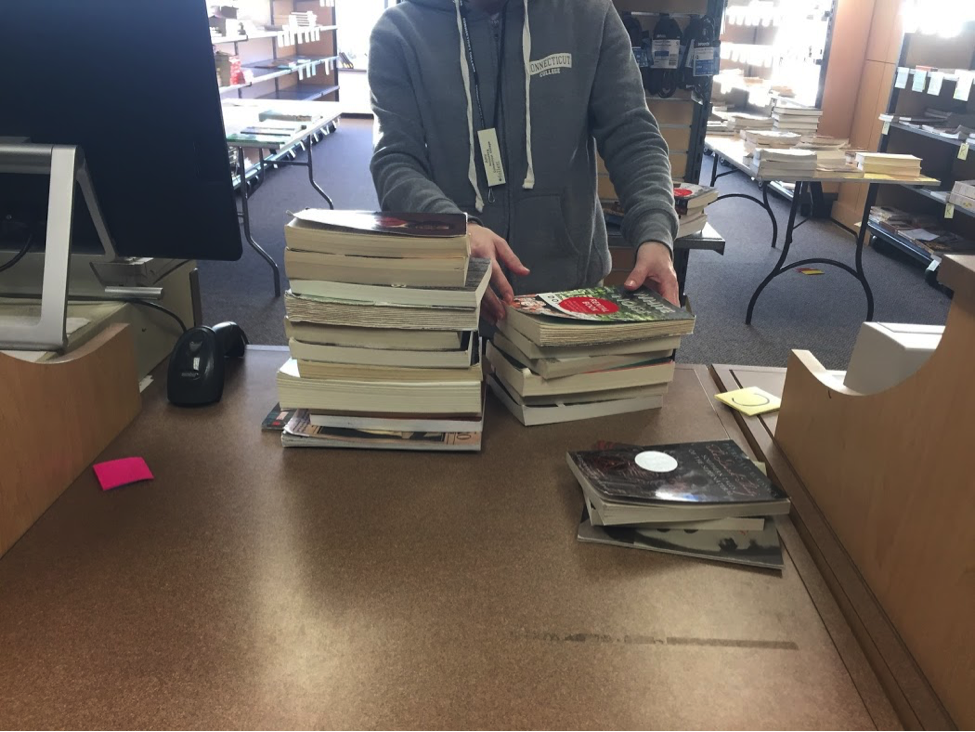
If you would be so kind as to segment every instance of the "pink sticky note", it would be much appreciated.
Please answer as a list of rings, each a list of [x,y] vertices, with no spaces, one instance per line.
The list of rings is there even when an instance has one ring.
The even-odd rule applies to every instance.
[[[123,486],[142,481],[152,480],[154,476],[143,458],[126,458],[93,465],[93,469],[98,479],[103,491],[111,490]]]

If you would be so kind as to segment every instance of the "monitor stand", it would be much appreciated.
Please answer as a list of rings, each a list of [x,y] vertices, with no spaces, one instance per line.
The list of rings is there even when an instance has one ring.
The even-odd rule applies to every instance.
[[[18,278],[9,284],[4,283],[2,295],[16,297],[37,297],[37,282],[41,282],[40,319],[0,318],[0,349],[62,350],[66,344],[66,314],[69,280],[82,286],[79,295],[107,299],[162,299],[162,290],[151,285],[180,264],[181,260],[120,259],[103,218],[80,147],[23,143],[0,144],[0,172],[31,175],[46,175],[50,177],[45,254],[28,255],[17,267]],[[105,253],[95,256],[71,255],[71,223],[75,200],[75,183],[80,188]]]

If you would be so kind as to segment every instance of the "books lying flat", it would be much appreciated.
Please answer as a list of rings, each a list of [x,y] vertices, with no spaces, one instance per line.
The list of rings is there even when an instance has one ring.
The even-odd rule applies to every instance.
[[[313,426],[361,430],[387,430],[397,432],[426,432],[467,433],[482,432],[484,428],[483,410],[479,416],[462,418],[439,415],[418,415],[410,416],[379,414],[347,414],[309,411],[308,416],[309,421]]]
[[[307,209],[296,214],[285,230],[286,244],[292,249],[324,253],[381,257],[467,257],[471,253],[466,214],[432,214],[376,213],[360,211],[317,209]]]
[[[289,344],[291,353],[294,358],[305,361],[320,361],[341,364],[353,364],[373,366],[394,366],[423,369],[455,369],[462,370],[470,367],[478,338],[474,334],[463,333],[466,345],[461,349],[436,351],[426,350],[416,351],[337,346],[314,344],[291,339]]]
[[[550,379],[544,379],[497,349],[492,344],[488,344],[487,353],[488,360],[504,381],[522,396],[555,396],[570,395],[577,392],[592,392],[668,383],[672,380],[675,366],[672,360],[643,363],[628,367]]]
[[[584,494],[604,525],[621,525],[737,517],[783,515],[789,513],[790,503],[786,495],[772,484],[732,440],[643,447],[624,446],[598,451],[568,453],[567,458],[570,469],[581,485]]]
[[[358,412],[401,415],[416,414],[464,415],[477,415],[481,414],[482,394],[481,381],[445,382],[384,382],[301,378],[296,359],[291,359],[278,370],[277,381],[279,399],[282,409],[303,409],[336,412]]]
[[[708,218],[702,209],[700,212],[692,212],[687,215],[679,215],[679,224],[677,236],[678,239],[694,235],[700,233],[707,226]]]
[[[455,351],[463,348],[467,335],[461,332],[428,330],[420,331],[410,331],[381,328],[364,328],[339,325],[325,325],[292,321],[290,318],[285,318],[285,334],[290,339],[300,341],[306,344],[315,344],[362,349],[425,351]]]
[[[499,322],[497,326],[499,331],[523,353],[530,359],[570,359],[584,357],[623,355],[653,351],[672,351],[680,348],[681,336],[663,336],[633,341],[626,341],[604,345],[590,346],[543,347],[536,344],[511,325],[508,319]]]
[[[390,258],[328,254],[286,248],[284,256],[286,274],[290,279],[307,280],[337,281],[356,284],[393,286],[463,288],[467,280],[467,258],[460,257],[446,258]]]
[[[702,210],[718,198],[719,194],[716,188],[690,183],[682,183],[674,186],[675,207],[679,215],[686,215],[693,212]]]
[[[665,529],[595,526],[585,512],[577,530],[577,540],[584,543],[593,543],[646,550],[663,553],[777,570],[783,569],[783,559],[780,542],[773,520],[768,519],[761,530],[720,530]]]
[[[501,380],[492,374],[488,382],[493,393],[524,426],[534,426],[568,422],[649,410],[663,407],[663,393],[637,398],[611,399],[599,401],[587,401],[577,402],[571,397],[565,397],[551,403],[532,406],[523,403],[516,394],[508,391]]]
[[[878,173],[892,175],[919,175],[921,170],[921,159],[913,155],[863,152],[857,154],[856,161],[859,168],[867,173]]]
[[[678,336],[692,333],[694,325],[694,316],[668,302],[658,294],[645,288],[630,293],[621,287],[598,287],[589,289],[537,295],[516,296],[513,304],[506,307],[510,325],[539,346],[548,347],[603,345],[663,336]]]
[[[513,385],[505,381],[503,374],[496,373],[491,375],[497,379],[516,403],[522,406],[536,407],[563,404],[568,400],[573,404],[585,404],[606,401],[615,401],[627,399],[647,399],[666,395],[669,389],[669,383],[663,383],[644,386],[587,392],[580,392],[569,395],[550,395],[526,396],[518,393]]]
[[[329,325],[346,325],[359,327],[398,328],[409,330],[445,330],[468,331],[477,330],[480,309],[429,308],[378,305],[353,301],[305,297],[299,297],[288,290],[284,298],[287,315],[291,321]]]
[[[282,446],[287,447],[405,450],[412,451],[448,451],[477,452],[481,450],[482,432],[450,432],[371,430],[326,427],[313,425],[309,420],[307,410],[298,410],[290,422],[286,425],[282,434]]]
[[[298,371],[301,378],[332,380],[353,380],[361,382],[432,382],[436,383],[459,382],[482,382],[483,376],[480,363],[468,364],[466,368],[412,368],[400,366],[384,366],[336,363],[302,360],[292,351],[292,356],[298,360]]]
[[[532,359],[502,333],[497,331],[493,337],[493,343],[497,348],[545,379],[552,379],[584,373],[625,367],[645,362],[669,359],[673,358],[673,349],[653,350],[630,354],[586,357],[562,358]]]
[[[475,309],[479,304],[488,286],[491,263],[490,259],[473,258],[468,265],[467,280],[464,286],[459,288],[397,287],[314,280],[292,279],[291,290],[295,295],[366,302],[377,305],[461,308]]]

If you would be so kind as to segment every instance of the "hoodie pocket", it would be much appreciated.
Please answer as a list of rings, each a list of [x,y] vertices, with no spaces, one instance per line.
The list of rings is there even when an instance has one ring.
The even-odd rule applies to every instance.
[[[516,291],[521,294],[571,288],[577,285],[584,262],[578,243],[571,239],[563,212],[562,197],[560,192],[535,191],[522,194],[514,203],[509,242],[523,264],[531,270],[531,275],[514,278],[513,285]]]

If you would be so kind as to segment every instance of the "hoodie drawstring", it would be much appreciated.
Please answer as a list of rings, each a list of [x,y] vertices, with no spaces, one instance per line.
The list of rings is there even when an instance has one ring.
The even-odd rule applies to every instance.
[[[532,127],[530,87],[531,79],[531,33],[530,29],[528,0],[524,0],[524,19],[522,39],[522,47],[525,70],[525,91],[526,97],[525,136],[527,163],[527,171],[522,188],[530,190],[534,188],[535,180],[532,146]]]
[[[473,112],[473,104],[470,75],[465,48],[462,13],[461,4],[462,0],[454,0],[455,5],[459,40],[461,72],[466,95],[470,153],[468,177],[475,194],[475,209],[480,213],[484,208],[484,202],[478,184],[475,151],[475,142]]]
[[[461,4],[464,0],[454,0],[458,30],[461,72],[466,96],[470,154],[468,177],[475,194],[475,206],[478,213],[484,210],[484,203],[477,179],[474,120],[470,72],[466,53],[462,12]],[[523,189],[532,190],[535,184],[532,144],[532,127],[530,86],[531,80],[531,51],[532,43],[529,16],[529,0],[523,0],[524,8],[524,18],[522,38],[522,49],[525,73],[525,137],[527,164],[526,176],[523,182]]]

